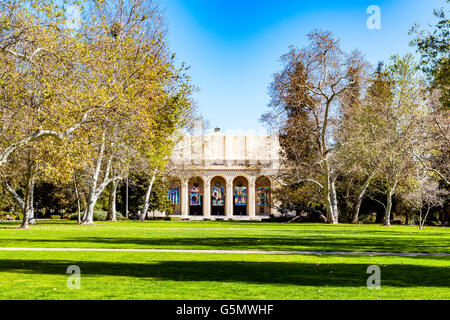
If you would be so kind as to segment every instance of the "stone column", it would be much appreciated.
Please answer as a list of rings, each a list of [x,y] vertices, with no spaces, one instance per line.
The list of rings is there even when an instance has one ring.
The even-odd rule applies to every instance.
[[[211,194],[210,181],[211,181],[210,177],[205,177],[204,180],[203,200],[203,215],[204,217],[209,219],[211,216]]]
[[[256,216],[255,207],[255,201],[256,203],[255,194],[255,183],[256,179],[254,177],[250,177],[250,179],[248,187],[249,188],[248,193],[248,215],[250,218],[254,218]]]
[[[233,178],[229,178],[231,179],[228,179],[226,187],[226,204],[225,208],[226,212],[225,213],[227,218],[231,219],[233,215],[233,187],[232,182],[233,184]]]
[[[188,216],[189,195],[188,194],[188,180],[184,179],[183,179],[181,183],[181,195],[180,199],[181,203],[181,212],[182,218],[187,218]]]

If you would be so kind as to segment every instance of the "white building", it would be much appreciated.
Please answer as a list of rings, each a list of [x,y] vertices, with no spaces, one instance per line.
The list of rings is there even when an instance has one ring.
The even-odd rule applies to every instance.
[[[185,219],[227,219],[250,220],[267,218],[272,214],[276,214],[275,210],[270,206],[271,196],[270,196],[273,183],[269,176],[279,169],[279,145],[278,138],[274,136],[248,135],[229,135],[221,133],[217,127],[212,134],[185,136],[175,149],[172,158],[175,174],[171,176],[171,184],[169,190],[169,198],[175,206],[174,215],[178,215]]]

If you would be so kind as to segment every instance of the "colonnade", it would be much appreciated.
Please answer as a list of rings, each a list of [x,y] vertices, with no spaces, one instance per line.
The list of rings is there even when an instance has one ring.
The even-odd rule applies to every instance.
[[[180,188],[178,211],[174,214],[181,214],[181,217],[187,219],[196,216],[202,216],[203,219],[225,218],[230,220],[239,216],[244,216],[250,219],[265,215],[266,216],[270,215],[271,211],[269,204],[270,184],[270,180],[264,176],[259,177],[240,174],[234,175],[212,175],[208,176],[204,175],[193,176],[189,178],[179,179]],[[224,193],[218,202],[215,203],[212,194],[213,187]],[[198,199],[192,200],[194,190],[196,198],[199,191],[199,202],[195,202],[196,207],[192,206],[192,202]],[[242,190],[242,197],[236,197],[236,193]],[[214,205],[215,210],[211,210]],[[259,197],[257,200],[257,192]]]

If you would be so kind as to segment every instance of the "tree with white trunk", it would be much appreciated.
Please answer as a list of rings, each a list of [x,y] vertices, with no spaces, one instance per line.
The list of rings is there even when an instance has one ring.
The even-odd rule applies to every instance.
[[[174,130],[187,124],[194,108],[190,97],[192,89],[186,66],[176,67],[175,55],[169,51],[164,40],[166,31],[164,22],[155,2],[148,0],[78,1],[64,3],[78,5],[85,11],[76,29],[67,28],[66,9],[51,0],[36,0],[30,8],[27,1],[0,1],[0,95],[0,119],[2,123],[0,130],[0,169],[10,164],[13,155],[22,149],[37,143],[46,137],[53,137],[64,142],[70,140],[77,152],[83,156],[73,162],[71,171],[76,187],[82,178],[88,185],[87,205],[83,215],[83,224],[93,224],[93,212],[95,204],[106,187],[111,184],[111,190],[115,191],[118,181],[127,175],[136,158],[145,158],[150,169],[156,163],[146,148],[159,150],[161,158],[167,158],[167,151],[172,145],[169,138]],[[28,192],[27,197],[32,198],[32,192]],[[11,186],[7,190],[14,191]]]
[[[184,66],[176,69],[174,57],[170,55],[162,39],[164,31],[161,27],[159,19],[160,15],[152,1],[131,0],[127,1],[116,0],[114,5],[97,2],[90,8],[88,20],[84,21],[82,33],[95,36],[83,38],[83,46],[89,49],[87,57],[83,60],[86,66],[86,76],[90,81],[87,85],[89,92],[82,92],[81,98],[92,99],[102,99],[106,102],[96,106],[92,116],[96,120],[84,126],[87,130],[74,136],[90,156],[84,170],[84,177],[89,187],[87,203],[83,217],[83,224],[92,224],[94,207],[98,199],[108,185],[112,183],[111,192],[115,189],[114,185],[128,174],[140,157],[148,158],[148,149],[152,150],[157,137],[167,133],[181,125],[190,114],[192,107],[190,99],[191,86]],[[114,207],[115,196],[111,196],[111,208]]]
[[[30,160],[27,164],[27,171],[24,176],[25,185],[23,189],[24,193],[23,197],[18,194],[17,190],[10,185],[6,180],[3,180],[2,183],[4,187],[10,194],[21,210],[23,215],[21,229],[28,229],[30,224],[35,224],[34,207],[34,196],[33,198],[36,176],[35,168]]]
[[[55,184],[63,184],[70,180],[71,176],[71,165],[70,161],[71,153],[71,147],[67,144],[62,144],[57,140],[51,141],[38,141],[21,149],[16,151],[11,157],[6,165],[0,170],[1,174],[0,178],[3,186],[21,209],[23,214],[22,229],[27,229],[30,224],[35,224],[34,203],[34,190],[37,182],[41,182],[50,181]]]
[[[448,197],[449,192],[445,189],[440,187],[439,181],[434,180],[432,176],[431,177],[427,171],[424,176],[419,180],[414,188],[405,193],[402,197],[410,206],[418,212],[419,218],[419,229],[422,230],[431,210],[431,209],[441,207],[444,205]]]
[[[336,186],[337,172],[335,164],[336,139],[335,130],[339,118],[340,108],[339,100],[347,93],[365,72],[366,64],[360,54],[355,51],[349,54],[342,51],[339,45],[339,41],[334,39],[331,32],[314,31],[307,35],[311,45],[302,49],[291,48],[290,52],[283,56],[284,68],[281,72],[275,74],[270,91],[272,97],[271,106],[273,110],[263,115],[262,120],[275,128],[280,137],[280,142],[282,149],[282,157],[285,164],[286,173],[281,179],[283,184],[289,185],[301,183],[313,183],[321,189],[323,203],[326,210],[328,223],[338,224],[338,200],[336,192]]]
[[[380,171],[378,176],[386,196],[385,216],[383,224],[389,227],[392,205],[392,198],[397,192],[399,186],[409,187],[418,176],[420,171],[418,160],[413,157],[410,141],[417,141],[415,148],[423,148],[422,140],[426,133],[426,127],[422,126],[423,121],[430,113],[429,100],[426,94],[424,81],[412,56],[408,54],[403,57],[393,56],[385,71],[386,81],[390,83],[391,103],[379,105],[378,116],[378,124],[380,135],[378,139],[384,147],[384,151],[378,158],[381,165]]]
[[[375,73],[369,78],[359,82],[358,91],[349,95],[344,95],[342,102],[343,116],[338,125],[337,134],[338,145],[337,156],[340,170],[351,177],[347,183],[347,193],[346,200],[350,202],[352,212],[351,223],[358,223],[360,209],[368,188],[379,172],[382,166],[380,159],[391,146],[384,143],[383,137],[386,130],[382,121],[384,108],[388,108],[392,102],[391,84],[387,79],[381,62]]]

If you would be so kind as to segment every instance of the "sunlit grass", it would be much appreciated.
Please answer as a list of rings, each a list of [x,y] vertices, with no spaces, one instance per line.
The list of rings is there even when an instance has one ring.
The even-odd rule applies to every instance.
[[[19,224],[10,222],[0,223],[0,247],[20,247],[43,248],[44,251],[0,251],[0,299],[450,299],[450,257],[424,256],[385,256],[293,255],[222,253],[122,252],[45,252],[45,248],[148,248],[171,249],[298,250],[323,251],[373,251],[449,253],[450,233],[448,228],[430,227],[420,231],[415,226],[393,226],[388,228],[376,225],[280,224],[276,223],[161,221],[137,222],[99,222],[92,226],[81,226],[72,221],[40,221],[28,230],[18,230]],[[81,290],[67,289],[67,267],[73,264],[81,267]],[[366,283],[368,276],[367,267],[374,264],[381,268],[381,289],[368,289]]]
[[[177,253],[95,252],[0,252],[0,299],[378,299],[450,299],[449,259],[441,257],[400,257],[284,255]],[[68,274],[66,274],[67,267],[73,263],[81,267],[81,289],[69,290],[66,285]],[[379,265],[381,270],[381,289],[368,289],[366,285],[367,277],[367,267],[373,264]]]
[[[0,223],[0,247],[67,247],[90,248],[137,248],[202,249],[269,250],[353,251],[425,252],[434,253],[450,253],[450,229],[443,227],[430,227],[420,230],[414,226],[397,226],[385,227],[378,225],[335,225],[313,224],[290,224],[247,222],[215,222],[163,221],[139,222],[128,221],[120,222],[99,222],[92,226],[81,226],[71,221],[42,221],[27,230],[19,230],[16,223]]]

